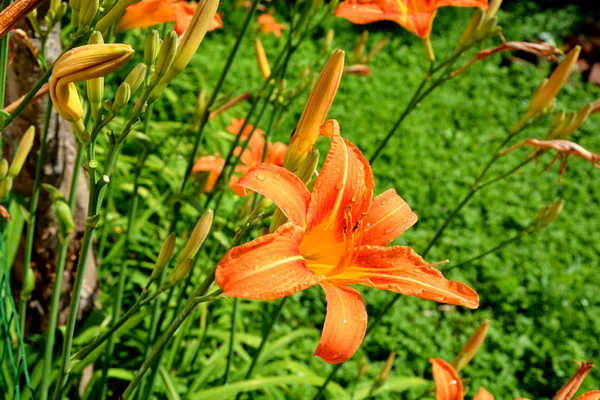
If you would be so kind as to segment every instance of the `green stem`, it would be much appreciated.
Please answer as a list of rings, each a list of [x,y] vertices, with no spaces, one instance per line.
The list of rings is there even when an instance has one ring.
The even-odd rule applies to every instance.
[[[47,107],[41,139],[39,156],[36,165],[36,172],[34,180],[34,184],[31,198],[29,211],[30,215],[27,228],[23,269],[23,279],[22,288],[24,288],[28,279],[32,257],[34,237],[35,237],[35,229],[39,197],[47,149],[47,142],[49,130],[49,125],[52,109],[52,102],[48,99]],[[24,335],[26,327],[26,317],[28,296],[25,295],[22,290],[20,301],[20,312],[19,312],[21,327],[21,331]]]
[[[64,238],[60,245],[51,301],[44,355],[43,374],[40,392],[40,400],[47,400],[49,393],[50,382],[56,331],[60,302],[60,298],[64,272],[68,252],[69,242],[69,238]],[[71,182],[71,186],[69,196],[69,207],[72,213],[76,202],[77,184],[79,176],[80,166],[82,162],[84,153],[83,146],[79,142]]]
[[[146,157],[147,151],[145,147],[139,154],[134,180],[133,197],[128,218],[124,249],[124,254],[127,255],[131,241],[132,233],[134,229],[135,222],[139,200],[138,192],[139,186],[139,180]],[[118,276],[118,285],[112,312],[112,321],[116,321],[120,320],[126,281],[127,283],[128,263],[124,260]],[[99,398],[103,400],[106,398],[108,387],[106,384],[110,363],[115,346],[115,340],[114,336],[110,336],[104,356],[100,386],[101,393]],[[148,121],[149,111],[146,115],[146,127]]]
[[[183,322],[194,310],[196,306],[203,302],[214,300],[222,293],[221,289],[218,290],[209,295],[203,297],[199,297],[205,285],[202,285],[193,293],[191,298],[183,309],[172,322],[164,333],[156,343],[129,385],[127,387],[122,396],[122,398],[126,400],[131,396],[145,374],[152,365],[157,357],[161,354],[163,349],[179,327]],[[211,281],[209,285],[213,283],[214,275],[212,280],[209,276],[205,279]]]
[[[4,107],[5,99],[6,88],[9,56],[9,35],[6,35],[0,39],[0,106]],[[2,0],[2,10],[9,6],[11,2],[10,0]],[[3,152],[3,142],[2,135],[0,135],[0,156]]]
[[[461,267],[465,265],[473,262],[485,257],[490,254],[494,253],[511,244],[521,239],[527,234],[524,230],[517,235],[513,237],[508,239],[494,247],[474,257],[462,262],[458,263],[457,265],[451,266],[443,270],[443,273],[453,269]]]
[[[229,381],[229,377],[232,363],[233,363],[234,352],[235,336],[238,315],[239,299],[235,297],[232,306],[231,320],[230,339],[226,366],[223,380],[223,384],[227,385]]]

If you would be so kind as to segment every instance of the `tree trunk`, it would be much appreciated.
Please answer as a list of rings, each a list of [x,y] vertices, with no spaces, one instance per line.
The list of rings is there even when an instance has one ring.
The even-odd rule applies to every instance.
[[[47,193],[41,189],[38,208],[31,267],[35,278],[35,289],[28,303],[27,322],[27,332],[40,332],[46,329],[48,312],[54,283],[59,242],[57,237],[58,229]],[[36,141],[21,173],[14,181],[14,195],[22,198],[21,203],[29,210],[45,117],[49,99],[47,95],[29,105],[4,131],[5,139],[4,157],[9,159],[12,154],[11,144],[18,143],[21,136],[30,125],[36,126]],[[60,189],[68,197],[74,168],[77,146],[70,124],[61,119],[53,109],[49,126],[47,154],[44,163],[42,182],[50,184]],[[5,104],[9,104],[28,92],[41,75],[41,70],[35,58],[23,41],[17,39],[13,36],[10,43],[15,55],[8,71]],[[74,212],[75,230],[72,236],[63,280],[59,319],[60,324],[65,322],[67,309],[84,228],[89,193],[85,177],[81,172],[78,180],[77,198]],[[97,280],[94,256],[90,258],[82,294],[80,315],[92,309],[97,290]],[[12,269],[15,283],[13,287],[18,290],[21,286],[25,247],[27,224],[23,232],[17,256]],[[62,47],[59,34],[59,26],[49,36],[46,45],[46,57],[50,66],[61,52]],[[26,19],[17,27],[26,31],[35,46],[39,49],[40,44]],[[40,23],[44,24],[43,17],[46,11],[39,8]]]

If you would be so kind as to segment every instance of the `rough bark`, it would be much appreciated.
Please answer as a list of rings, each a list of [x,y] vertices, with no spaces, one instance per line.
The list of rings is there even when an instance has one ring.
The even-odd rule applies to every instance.
[[[31,332],[41,332],[46,328],[49,305],[54,283],[58,248],[57,226],[47,193],[43,189],[40,194],[31,267],[35,277],[36,285],[28,304],[27,329]],[[50,100],[47,95],[27,107],[23,112],[4,132],[5,142],[4,157],[10,160],[12,152],[11,143],[17,143],[24,131],[31,125],[35,125],[37,134],[34,147],[21,173],[14,183],[14,194],[22,199],[22,203],[28,208],[33,187],[47,104]],[[44,166],[42,182],[56,186],[68,197],[73,172],[77,146],[70,125],[59,117],[53,109],[49,127],[48,148]],[[14,51],[15,56],[8,70],[5,104],[9,104],[27,92],[40,77],[42,71],[24,42],[11,38],[11,47]],[[69,302],[69,296],[74,278],[74,273],[84,227],[87,208],[88,192],[85,176],[81,173],[79,177],[76,203],[74,217],[76,228],[71,241],[63,282],[59,323],[64,323]],[[97,278],[94,257],[90,257],[82,296],[80,316],[92,308],[97,289]],[[20,247],[12,270],[15,283],[14,287],[19,288],[23,270],[25,237],[27,226],[25,226],[21,239]],[[46,56],[50,65],[58,56],[62,49],[58,27],[51,34],[46,45]],[[39,43],[27,21],[21,23],[18,27],[26,31],[38,49]],[[42,10],[38,10],[41,17],[45,14]]]

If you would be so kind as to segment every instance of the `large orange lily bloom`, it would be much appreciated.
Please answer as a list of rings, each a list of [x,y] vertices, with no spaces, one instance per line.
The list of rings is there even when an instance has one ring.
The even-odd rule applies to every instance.
[[[385,20],[394,21],[410,32],[422,38],[429,37],[434,19],[438,8],[446,6],[467,7],[476,7],[486,10],[488,5],[488,0],[344,0],[338,7],[336,11],[336,15],[346,19],[355,24],[365,24]]]
[[[392,188],[373,199],[374,180],[371,167],[358,148],[339,135],[339,127],[336,121],[327,121],[322,128],[322,133],[332,138],[330,150],[311,193],[299,178],[286,169],[268,164],[261,164],[252,168],[240,180],[238,185],[262,194],[273,201],[290,221],[272,233],[230,250],[217,266],[216,281],[226,296],[262,300],[280,299],[319,283],[325,292],[328,304],[322,336],[314,354],[331,363],[340,363],[352,357],[362,342],[367,324],[367,314],[361,294],[348,285],[358,284],[446,303],[478,308],[478,295],[463,283],[446,280],[440,272],[427,263],[409,247],[400,246],[384,247],[414,224],[418,218]]]
[[[436,400],[464,400],[464,391],[463,384],[456,370],[452,364],[448,363],[442,359],[437,358],[429,360],[432,365],[432,372],[436,388]],[[553,400],[570,400],[574,395],[593,366],[594,365],[590,363],[583,362],[578,364],[578,369],[574,376],[561,388],[553,398]],[[472,400],[494,400],[494,396],[481,387]],[[580,396],[575,400],[600,400],[600,391],[591,391]],[[519,398],[515,400],[529,400],[525,398]]]
[[[175,22],[174,30],[180,35],[186,30],[197,7],[197,3],[190,3],[184,0],[142,0],[142,1],[127,8],[123,16],[116,25],[116,32],[133,28],[143,28],[167,22]],[[216,13],[208,30],[211,31],[223,27],[221,17]]]

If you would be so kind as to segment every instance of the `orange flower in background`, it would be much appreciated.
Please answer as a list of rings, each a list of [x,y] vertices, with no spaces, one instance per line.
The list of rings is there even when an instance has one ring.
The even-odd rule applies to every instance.
[[[245,122],[245,117],[238,119],[232,119],[231,125],[226,128],[226,131],[234,135],[239,135]],[[242,139],[247,139],[252,132],[253,132],[254,128],[253,124],[247,124],[242,133]],[[255,135],[264,135],[264,131],[257,127]]]
[[[275,18],[270,14],[263,14],[258,17],[258,22],[261,26],[260,28],[263,33],[268,33],[272,32],[277,38],[281,37],[283,29],[286,29],[286,25],[276,22]]]
[[[263,156],[265,149],[265,144],[264,131],[258,128],[256,128],[254,133],[249,140],[248,146],[240,156],[240,164],[236,166],[235,172],[239,174],[245,174],[250,168],[263,162]],[[225,160],[221,157],[212,155],[213,156],[204,156],[197,159],[193,167],[192,172],[197,173],[208,172],[208,178],[204,187],[204,192],[209,192],[213,190],[217,180],[224,167]],[[273,143],[269,142],[266,147],[267,153],[264,158],[264,163],[282,166],[287,149],[287,145],[280,142]],[[238,135],[245,119],[233,119],[231,125],[225,129],[233,135]],[[245,196],[246,192],[243,188],[236,185],[239,179],[237,175],[232,175],[229,184],[233,191],[240,196]],[[242,139],[247,139],[254,128],[251,124],[248,124],[242,134]],[[233,153],[238,157],[242,151],[242,147],[238,146]]]
[[[344,18],[355,24],[365,24],[385,20],[392,21],[397,23],[410,32],[422,38],[427,38],[430,34],[434,18],[438,8],[446,6],[465,7],[476,7],[486,10],[488,5],[488,0],[346,0],[341,2],[336,11],[336,16]]]
[[[384,247],[415,223],[417,219],[411,208],[391,189],[373,199],[374,180],[371,168],[359,149],[339,135],[339,127],[336,121],[328,121],[322,127],[321,132],[332,139],[330,150],[311,193],[299,178],[286,169],[268,164],[261,164],[251,168],[237,185],[259,193],[272,200],[290,221],[272,233],[230,250],[217,267],[216,282],[224,291],[224,295],[248,299],[269,300],[284,297],[319,284],[325,292],[328,304],[322,336],[314,354],[331,363],[340,363],[352,357],[362,342],[367,324],[367,314],[361,294],[348,285],[359,284],[440,302],[477,308],[479,303],[478,295],[463,283],[446,280],[440,272],[427,263],[409,247],[400,246]]]
[[[187,28],[197,7],[197,3],[190,3],[184,0],[142,0],[141,2],[130,6],[126,9],[125,13],[116,26],[115,31],[117,32],[128,29],[135,28],[143,28],[167,22],[175,22],[174,28],[178,35],[183,34]],[[223,27],[221,17],[216,13],[208,30],[210,31]]]

